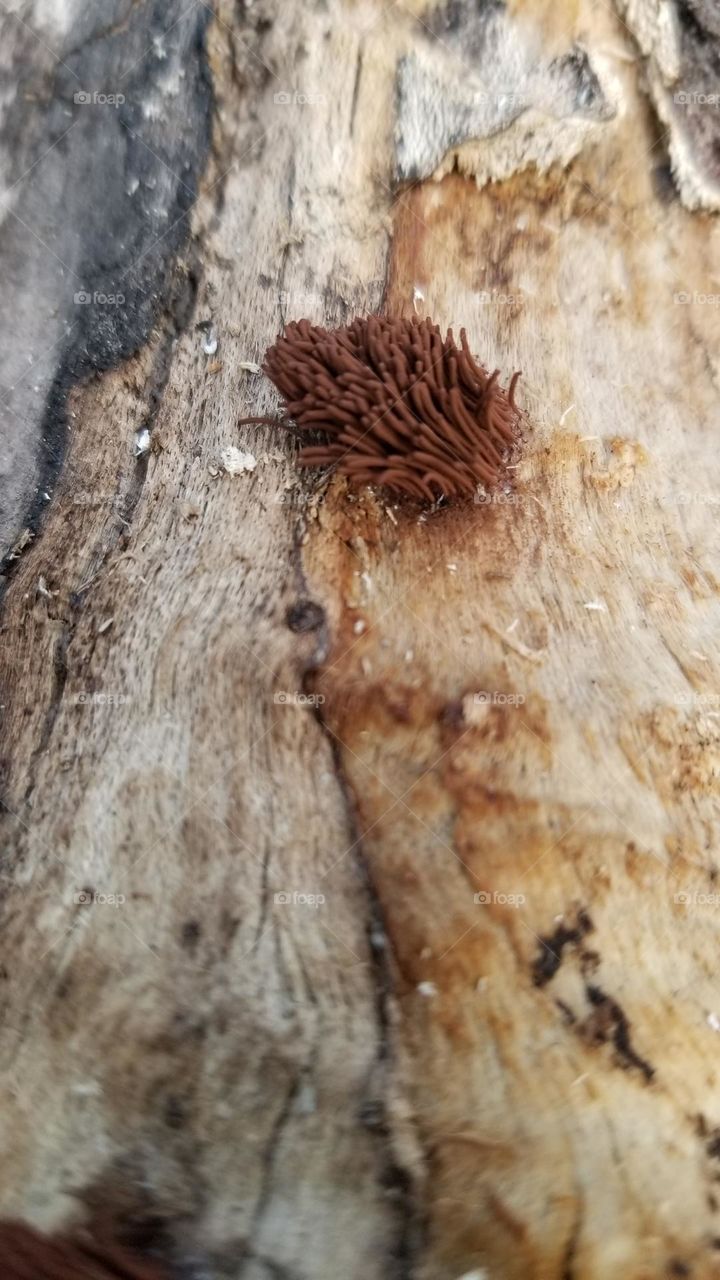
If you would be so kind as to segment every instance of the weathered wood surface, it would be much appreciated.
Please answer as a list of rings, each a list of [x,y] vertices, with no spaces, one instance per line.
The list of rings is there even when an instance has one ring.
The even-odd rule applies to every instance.
[[[720,1276],[720,1127],[716,869],[719,760],[717,355],[718,233],[711,215],[683,209],[667,172],[666,143],[644,94],[646,70],[628,29],[606,6],[515,5],[503,18],[548,68],[579,40],[598,89],[590,126],[572,105],[554,166],[538,174],[514,132],[515,171],[480,189],[471,178],[487,156],[464,112],[487,38],[460,5],[441,17],[406,8],[333,3],[164,11],[170,55],[149,54],[135,71],[135,97],[93,166],[93,126],[63,173],[68,194],[85,164],[89,191],[57,224],[68,237],[77,207],[100,209],[96,241],[79,234],[74,270],[99,290],[152,257],[149,279],[111,321],[92,303],[76,346],[48,371],[43,413],[13,400],[27,480],[8,499],[8,544],[29,524],[37,534],[9,564],[3,610],[3,995],[0,1208],[45,1228],[95,1216],[201,1274],[242,1279],[380,1277],[593,1280]],[[331,323],[382,305],[464,325],[487,362],[522,368],[530,430],[513,500],[425,513],[294,474],[285,438],[236,419],[273,408],[269,387],[239,362],[256,362],[284,319],[302,314]],[[394,190],[412,60],[441,86],[414,104],[456,103],[458,171]],[[78,33],[70,19],[22,16],[67,65],[108,39],[121,61],[155,48],[159,12],[129,7]],[[138,120],[150,127],[123,177],[131,188],[143,146],[165,176],[154,214],[107,264],[106,222],[118,205],[112,157]],[[40,523],[31,493],[46,435],[59,455]],[[25,195],[28,217],[58,192],[40,159]],[[255,473],[230,476],[220,461],[229,445],[255,453]],[[169,232],[180,202],[189,207],[189,240]],[[31,236],[22,247],[39,276],[49,263]],[[98,63],[96,91],[119,92],[113,73]],[[153,447],[135,459],[136,430],[148,424]],[[275,700],[280,692],[315,696],[316,707]],[[115,346],[98,350],[109,323]]]

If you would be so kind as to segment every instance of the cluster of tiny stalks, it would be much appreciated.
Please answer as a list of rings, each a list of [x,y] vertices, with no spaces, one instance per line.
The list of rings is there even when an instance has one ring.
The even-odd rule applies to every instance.
[[[466,497],[498,487],[519,440],[521,415],[513,397],[519,373],[514,373],[506,390],[499,381],[499,369],[489,372],[470,352],[466,332],[461,328],[459,347],[450,328],[445,337],[431,319],[370,317],[330,331],[305,319],[291,322],[266,354],[263,369],[284,400],[284,415],[278,420],[306,440],[297,457],[299,467],[332,466],[356,485],[378,484],[395,493],[430,502],[444,497]],[[277,422],[267,418],[247,418],[245,422]]]

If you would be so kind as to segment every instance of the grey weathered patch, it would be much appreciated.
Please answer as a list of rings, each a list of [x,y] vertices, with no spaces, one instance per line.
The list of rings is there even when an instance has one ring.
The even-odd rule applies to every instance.
[[[672,172],[683,203],[690,209],[703,208],[716,211],[720,209],[720,15],[717,4],[702,0],[620,0],[619,8],[647,60],[646,86],[661,121],[669,131],[668,147]]]
[[[533,29],[510,16],[497,4],[477,12],[457,3],[441,31],[431,31],[436,40],[422,42],[400,61],[397,74],[396,175],[399,182],[441,176],[456,164],[482,184],[533,164],[545,169],[554,162],[567,163],[583,146],[587,138],[616,113],[608,87],[602,85],[586,51],[576,44],[563,56],[548,60]]]
[[[211,93],[205,65],[204,34],[210,11],[203,5],[188,8],[179,0],[132,6],[116,1],[76,14],[72,5],[22,14],[23,22],[6,12],[1,18],[0,59],[25,70],[23,82],[0,102],[0,273],[4,302],[0,318],[0,550],[6,550],[22,525],[34,524],[49,500],[64,449],[66,390],[80,378],[112,366],[144,344],[162,302],[169,266],[186,234],[186,220],[208,152]]]

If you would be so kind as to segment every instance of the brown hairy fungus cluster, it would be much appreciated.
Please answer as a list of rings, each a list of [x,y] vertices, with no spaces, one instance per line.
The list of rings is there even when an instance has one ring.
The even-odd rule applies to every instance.
[[[451,328],[445,337],[431,319],[370,317],[356,319],[346,326],[328,330],[304,319],[290,323],[266,354],[263,369],[283,398],[286,410],[280,421],[310,439],[298,453],[300,467],[332,465],[355,484],[380,484],[393,492],[432,502],[438,498],[470,496],[480,488],[488,491],[499,485],[519,436],[520,413],[513,398],[519,373],[514,374],[506,391],[499,383],[499,369],[490,373],[472,357],[464,328],[457,346]],[[275,421],[253,417],[245,422]]]

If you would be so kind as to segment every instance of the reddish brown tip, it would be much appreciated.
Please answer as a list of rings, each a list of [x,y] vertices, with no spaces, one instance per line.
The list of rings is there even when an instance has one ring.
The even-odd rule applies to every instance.
[[[154,1263],[129,1253],[112,1243],[102,1244],[91,1239],[44,1236],[23,1222],[0,1222],[0,1273],[4,1280],[119,1280],[169,1280],[168,1272]]]

